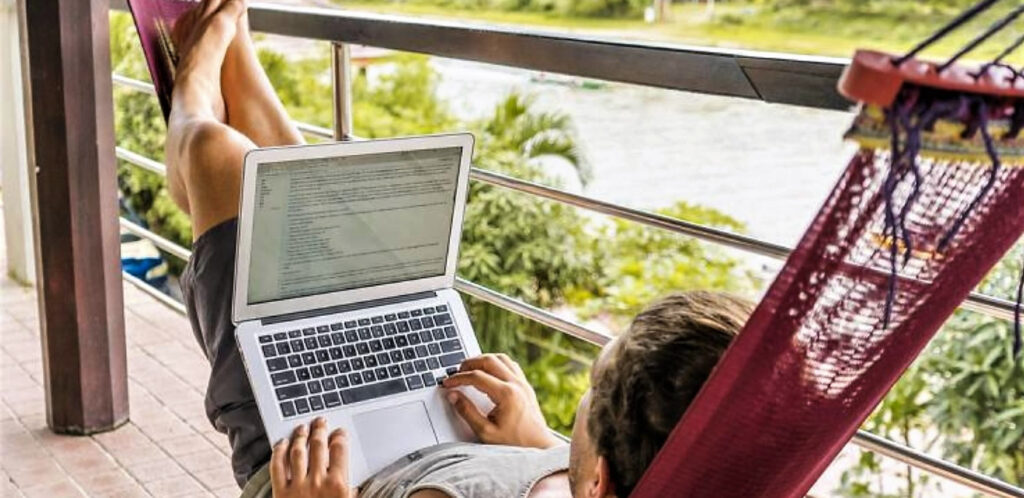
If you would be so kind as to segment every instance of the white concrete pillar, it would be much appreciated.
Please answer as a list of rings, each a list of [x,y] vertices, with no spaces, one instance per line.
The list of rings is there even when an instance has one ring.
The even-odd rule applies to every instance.
[[[24,284],[31,284],[35,279],[35,254],[33,248],[33,227],[29,181],[29,168],[25,130],[25,103],[23,91],[22,63],[19,20],[16,0],[0,0],[0,160],[2,196],[4,221],[4,233],[7,266],[5,270],[8,276]]]

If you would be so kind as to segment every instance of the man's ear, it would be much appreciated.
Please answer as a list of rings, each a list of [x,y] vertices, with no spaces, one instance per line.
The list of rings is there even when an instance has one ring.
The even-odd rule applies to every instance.
[[[602,456],[598,456],[596,462],[594,472],[594,478],[590,486],[588,486],[588,498],[596,498],[615,497],[616,495],[613,482],[611,480],[611,476],[610,467],[607,460]]]

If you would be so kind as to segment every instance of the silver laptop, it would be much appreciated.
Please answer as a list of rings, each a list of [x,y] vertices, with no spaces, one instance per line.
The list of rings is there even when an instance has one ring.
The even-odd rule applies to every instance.
[[[325,415],[331,428],[345,427],[351,436],[350,480],[358,484],[400,456],[436,443],[474,440],[473,434],[445,400],[437,382],[456,370],[463,359],[481,353],[459,293],[453,289],[473,143],[472,134],[456,134],[255,150],[246,155],[239,220],[233,312],[237,340],[270,442],[289,436],[295,426]],[[489,404],[475,389],[470,396],[481,405]]]

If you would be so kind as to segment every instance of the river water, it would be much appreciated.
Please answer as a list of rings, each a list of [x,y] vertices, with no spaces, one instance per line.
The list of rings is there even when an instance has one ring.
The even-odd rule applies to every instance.
[[[618,84],[582,85],[580,81],[560,76],[463,61],[436,59],[432,61],[441,76],[439,94],[462,119],[487,115],[496,103],[511,92],[534,96],[537,109],[568,113],[575,125],[581,149],[593,171],[593,181],[582,189],[586,195],[632,207],[655,209],[682,200],[713,207],[746,223],[749,234],[789,246],[798,240],[854,150],[841,138],[853,114],[762,103],[755,101]]]

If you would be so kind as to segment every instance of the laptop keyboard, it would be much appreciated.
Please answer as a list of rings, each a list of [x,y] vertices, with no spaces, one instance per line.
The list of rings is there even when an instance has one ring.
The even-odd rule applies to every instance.
[[[456,372],[460,363],[467,357],[447,306],[439,305],[284,332],[260,335],[258,339],[282,416],[286,418],[313,413],[386,396],[435,386],[441,379]]]

